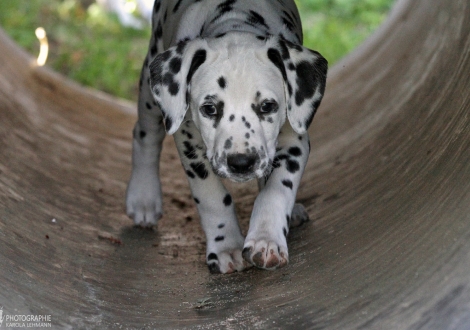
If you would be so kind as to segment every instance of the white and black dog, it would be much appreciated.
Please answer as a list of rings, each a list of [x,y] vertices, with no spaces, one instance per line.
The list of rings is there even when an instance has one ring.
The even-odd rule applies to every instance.
[[[162,214],[162,196],[159,177],[159,161],[165,132],[173,134],[207,238],[207,264],[212,272],[229,273],[242,270],[252,265],[266,269],[280,268],[288,264],[287,234],[291,223],[309,219],[302,205],[294,204],[297,191],[309,154],[309,141],[307,130],[322,99],[327,73],[327,61],[318,53],[302,46],[302,32],[298,11],[293,0],[156,0],[153,15],[153,33],[141,74],[138,119],[134,130],[132,175],[127,192],[127,213],[139,226],[154,226]],[[257,178],[260,191],[255,202],[246,239],[241,233],[231,196],[222,183],[220,177],[242,182]]]

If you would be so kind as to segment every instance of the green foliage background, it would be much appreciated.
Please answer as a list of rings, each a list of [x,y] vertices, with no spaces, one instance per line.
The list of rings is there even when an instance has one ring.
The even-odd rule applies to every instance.
[[[106,13],[91,0],[0,0],[0,26],[21,46],[34,55],[39,52],[39,45],[34,32],[37,27],[42,26],[47,32],[50,48],[49,56],[47,64],[55,70],[83,84],[128,99],[137,100],[137,83],[143,59],[146,53],[150,34],[150,27],[143,30],[122,27],[114,15]],[[307,47],[317,50],[333,64],[359,44],[383,21],[392,5],[394,0],[297,0],[302,19],[304,31],[304,43]]]

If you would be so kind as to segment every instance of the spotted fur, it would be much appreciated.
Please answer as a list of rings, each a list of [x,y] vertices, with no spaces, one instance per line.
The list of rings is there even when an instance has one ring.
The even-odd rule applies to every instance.
[[[173,134],[207,240],[206,260],[211,272],[229,273],[242,270],[252,265],[266,269],[273,269],[285,266],[288,262],[287,238],[290,225],[307,221],[308,215],[300,204],[294,204],[299,183],[309,155],[309,142],[307,131],[319,106],[325,89],[327,62],[319,53],[302,47],[302,32],[298,13],[293,0],[268,1],[234,0],[155,0],[152,35],[139,82],[138,120],[134,129],[132,174],[127,191],[127,212],[138,226],[154,226],[162,215],[162,203],[159,174],[159,158],[165,133]],[[232,197],[221,182],[220,177],[239,182],[257,179],[260,190],[255,202],[246,239],[241,235]]]

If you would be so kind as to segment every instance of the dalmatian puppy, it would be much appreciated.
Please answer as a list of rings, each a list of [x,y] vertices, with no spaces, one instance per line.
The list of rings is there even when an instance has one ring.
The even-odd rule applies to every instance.
[[[156,0],[152,20],[153,32],[141,75],[137,122],[134,130],[133,147],[133,170],[127,192],[127,213],[138,226],[154,226],[162,215],[162,196],[159,177],[159,161],[165,132],[173,135],[207,239],[206,261],[211,272],[230,273],[242,270],[253,265],[265,269],[275,269],[285,266],[289,260],[286,240],[290,225],[307,220],[308,216],[302,205],[295,203],[296,194],[309,154],[309,141],[307,130],[322,99],[327,73],[327,61],[317,52],[303,47],[300,19],[294,0]],[[240,183],[257,178],[260,191],[255,201],[246,238],[242,236],[231,196],[222,183],[221,177]]]

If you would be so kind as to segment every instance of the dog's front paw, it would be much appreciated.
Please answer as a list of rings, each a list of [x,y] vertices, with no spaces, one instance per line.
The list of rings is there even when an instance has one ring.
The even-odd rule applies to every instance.
[[[217,253],[211,252],[207,257],[207,264],[209,269],[211,273],[216,273],[229,274],[237,271],[240,272],[247,268],[252,267],[243,258],[241,249],[235,249],[231,250],[222,251]]]
[[[246,240],[242,254],[244,259],[251,264],[259,268],[270,270],[272,270],[286,266],[288,262],[288,251],[285,239],[274,240],[276,239],[262,238],[264,239],[248,239]]]
[[[126,203],[127,215],[134,220],[135,225],[145,227],[151,227],[157,224],[157,222],[162,216],[162,200],[160,184],[157,175],[147,170],[146,173],[141,172],[133,174],[128,187],[126,195]]]

